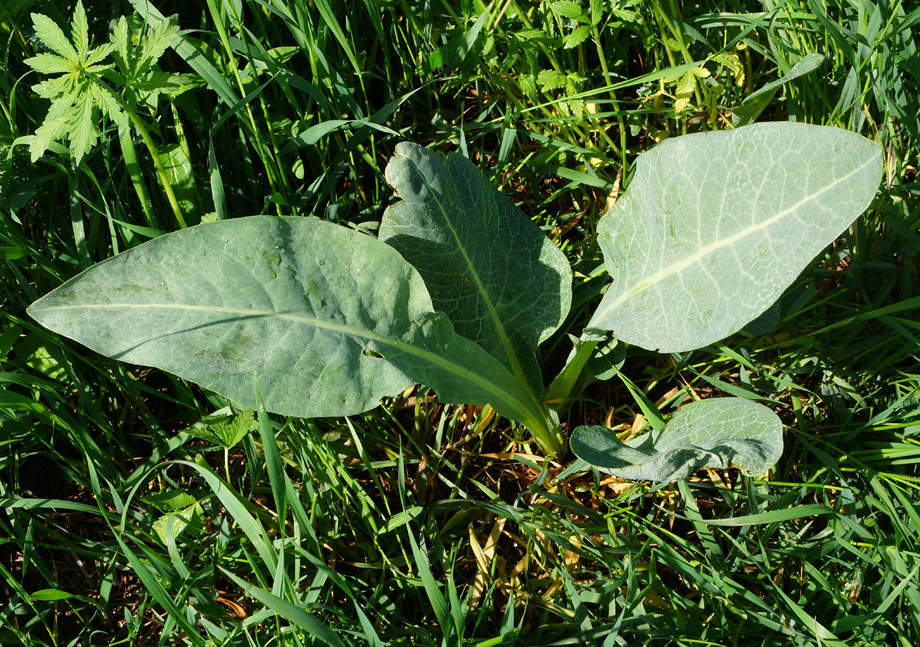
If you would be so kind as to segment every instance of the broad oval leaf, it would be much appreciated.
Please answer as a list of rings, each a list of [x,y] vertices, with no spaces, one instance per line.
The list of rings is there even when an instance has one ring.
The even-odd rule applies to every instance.
[[[601,471],[625,479],[664,482],[688,477],[695,469],[703,467],[721,468],[735,466],[752,475],[762,475],[775,464],[783,451],[782,422],[774,412],[760,404],[739,398],[714,398],[687,404],[679,409],[661,432],[654,432],[623,443],[607,428],[595,426],[584,426],[576,429],[570,442],[573,453]]]
[[[487,180],[469,160],[455,153],[445,157],[413,144],[401,143],[387,167],[386,178],[403,200],[387,209],[380,227],[379,238],[394,247],[422,274],[436,309],[446,312],[459,334],[477,343],[504,364],[517,378],[542,391],[542,380],[534,355],[535,348],[559,327],[570,309],[572,272],[566,257],[545,234]]]
[[[695,134],[667,140],[637,158],[635,175],[626,192],[600,220],[599,241],[613,282],[589,325],[613,331],[616,337],[628,343],[663,352],[686,351],[712,343],[740,329],[770,306],[813,258],[830,243],[869,205],[881,180],[882,165],[879,146],[854,133],[838,129],[793,123],[762,123],[735,130]]]
[[[416,382],[433,387],[445,403],[492,404],[498,413],[526,424],[544,443],[550,435],[545,412],[534,395],[481,347],[457,334],[444,313],[435,313],[420,275],[391,247],[366,235],[315,219],[259,216],[209,223],[165,235],[91,268],[33,304],[28,313],[42,324],[101,353],[123,361],[162,368],[222,394],[243,405],[255,407],[254,377],[268,411],[294,416],[350,415],[375,407],[383,396],[396,394]]]
[[[33,304],[28,311],[38,322],[105,355],[128,362],[162,368],[222,394],[250,408],[255,408],[253,378],[258,375],[260,391],[270,411],[295,416],[354,415],[375,406],[381,397],[399,392],[414,383],[401,371],[369,350],[372,340],[398,339],[408,333],[413,319],[432,310],[421,276],[392,249],[372,238],[323,221],[305,218],[252,217],[209,223],[156,238],[87,270]]]

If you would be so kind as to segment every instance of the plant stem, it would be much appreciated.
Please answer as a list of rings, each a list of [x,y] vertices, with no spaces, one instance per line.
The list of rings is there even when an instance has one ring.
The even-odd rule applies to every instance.
[[[153,161],[167,197],[169,203],[179,225],[183,229],[187,227],[182,211],[171,185],[165,168],[159,156],[154,143],[144,123],[121,96],[115,95],[119,103],[128,115],[140,134],[146,145]]]

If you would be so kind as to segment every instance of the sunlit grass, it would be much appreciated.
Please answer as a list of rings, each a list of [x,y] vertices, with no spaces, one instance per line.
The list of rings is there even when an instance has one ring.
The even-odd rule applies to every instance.
[[[443,407],[422,388],[389,400],[375,412],[349,419],[285,420],[256,413],[238,441],[230,446],[185,430],[229,403],[162,372],[111,362],[42,330],[25,316],[25,306],[86,266],[177,226],[166,194],[138,132],[102,123],[103,139],[77,166],[59,146],[32,165],[25,149],[47,111],[22,60],[38,52],[28,12],[41,11],[63,23],[71,4],[12,2],[0,8],[0,291],[0,642],[13,644],[452,645],[907,645],[920,643],[920,450],[920,375],[917,370],[918,129],[917,13],[903,4],[817,3],[570,3],[250,2],[157,3],[162,15],[178,14],[185,36],[159,61],[163,71],[190,75],[190,88],[143,115],[194,221],[264,213],[316,216],[372,230],[392,195],[382,173],[395,144],[404,139],[466,154],[535,219],[577,265],[572,330],[605,284],[592,232],[611,195],[629,185],[631,160],[666,136],[729,126],[732,108],[812,51],[826,56],[821,69],[782,88],[760,119],[791,119],[850,128],[881,143],[888,173],[874,206],[781,298],[778,324],[764,334],[742,333],[711,348],[665,358],[630,349],[623,375],[648,395],[639,403],[619,379],[591,385],[566,414],[568,429],[586,420],[640,432],[651,415],[669,415],[684,394],[742,389],[776,401],[786,427],[786,452],[768,479],[755,480],[732,471],[699,471],[690,482],[654,488],[570,469],[571,458],[546,463],[523,431],[479,408]],[[94,43],[107,39],[109,17],[126,14],[136,34],[159,19],[149,3],[96,6],[87,3]],[[561,367],[571,344],[562,332],[542,349],[546,367]]]

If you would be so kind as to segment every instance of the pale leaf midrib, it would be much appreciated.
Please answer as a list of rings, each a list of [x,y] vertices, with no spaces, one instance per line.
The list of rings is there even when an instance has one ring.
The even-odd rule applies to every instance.
[[[49,307],[29,308],[34,314],[59,310],[70,310],[125,309],[129,308],[156,309],[196,310],[248,317],[276,317],[326,330],[373,341],[412,355],[446,370],[490,393],[496,395],[496,399],[505,403],[509,409],[516,411],[521,415],[517,419],[529,425],[538,425],[539,418],[535,418],[536,411],[528,412],[521,404],[519,400],[496,383],[460,365],[448,361],[438,355],[395,338],[384,336],[369,330],[330,322],[297,314],[271,311],[250,310],[220,306],[206,306],[191,304],[162,303],[126,304],[105,303],[101,304],[71,305],[57,305]]]
[[[764,229],[784,218],[805,204],[816,199],[822,194],[830,190],[837,185],[862,171],[876,161],[874,155],[863,164],[842,177],[827,185],[820,190],[802,199],[794,205],[788,207],[769,219],[746,228],[726,238],[718,240],[711,244],[698,250],[688,257],[657,272],[650,277],[625,290],[615,299],[605,306],[603,310],[598,310],[592,318],[592,322],[606,320],[610,312],[624,303],[638,293],[649,288],[682,271],[709,255],[746,237]]]
[[[533,400],[537,401],[536,395],[532,390],[530,382],[521,365],[515,348],[510,339],[497,310],[470,257],[448,215],[448,211],[438,198],[438,194],[414,160],[407,157],[406,160],[413,165],[415,171],[429,189],[457,246],[472,277],[478,291],[486,305],[487,309],[509,358],[514,375],[526,390],[528,394]],[[453,186],[453,178],[449,177]]]

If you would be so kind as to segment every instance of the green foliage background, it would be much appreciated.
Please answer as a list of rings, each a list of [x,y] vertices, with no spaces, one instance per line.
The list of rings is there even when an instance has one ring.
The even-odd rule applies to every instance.
[[[13,644],[678,645],[920,645],[920,405],[918,365],[918,156],[920,67],[916,39],[920,10],[913,3],[864,1],[592,2],[304,0],[85,3],[88,50],[114,43],[96,79],[120,108],[83,113],[37,146],[53,97],[33,87],[68,72],[25,62],[56,47],[38,37],[31,13],[44,14],[67,34],[76,3],[11,0],[0,9],[0,642]],[[753,480],[729,471],[699,471],[691,482],[654,489],[566,470],[571,458],[545,463],[522,432],[484,409],[443,407],[422,392],[406,393],[368,415],[345,419],[285,420],[230,410],[220,398],[161,372],[110,362],[41,329],[25,316],[25,306],[89,265],[162,233],[209,219],[265,214],[314,216],[372,231],[392,197],[382,171],[397,142],[404,140],[466,154],[561,246],[577,270],[571,328],[579,331],[605,284],[593,230],[611,195],[629,184],[631,160],[665,136],[730,126],[732,109],[813,52],[826,57],[817,71],[782,86],[760,118],[837,125],[878,141],[886,154],[886,179],[874,205],[783,297],[778,320],[697,352],[658,357],[632,349],[620,376],[588,387],[563,424],[595,423],[638,432],[658,423],[689,397],[721,393],[773,399],[786,425],[786,452],[769,479]],[[559,369],[570,347],[562,333],[543,346],[544,365]],[[174,16],[182,37],[163,45],[171,30],[158,16]]]

